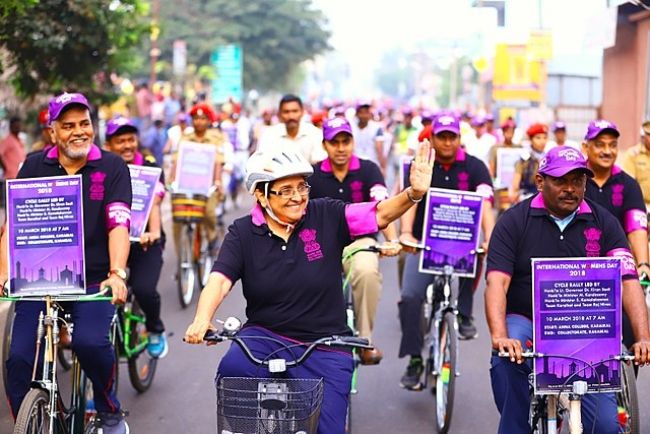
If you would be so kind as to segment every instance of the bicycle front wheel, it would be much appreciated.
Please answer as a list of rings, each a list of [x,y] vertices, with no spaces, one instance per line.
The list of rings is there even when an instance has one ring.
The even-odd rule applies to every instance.
[[[144,314],[135,300],[132,305],[130,324],[129,352],[133,351],[128,359],[128,368],[129,376],[132,386],[140,393],[146,392],[150,387],[153,381],[157,365],[157,358],[151,357],[146,349],[146,345],[148,342],[148,336],[144,320]]]
[[[449,429],[452,415],[457,365],[457,351],[458,339],[456,317],[452,312],[445,313],[438,332],[439,342],[438,354],[435,355],[436,367],[435,384],[436,412],[435,410],[437,432],[441,434],[446,434]]]
[[[618,417],[622,433],[631,434],[640,434],[640,423],[638,398],[636,386],[636,380],[633,365],[626,363],[621,363],[621,382],[622,390],[616,393],[617,404],[619,413]]]
[[[180,239],[178,265],[178,286],[179,300],[182,308],[186,308],[191,302],[193,295],[197,277],[194,253],[194,229],[188,226],[182,229]]]
[[[31,389],[25,397],[19,409],[14,428],[13,434],[17,434],[48,433],[50,428],[50,420],[49,416],[50,412],[48,408],[49,404],[49,396],[46,391],[39,389]]]

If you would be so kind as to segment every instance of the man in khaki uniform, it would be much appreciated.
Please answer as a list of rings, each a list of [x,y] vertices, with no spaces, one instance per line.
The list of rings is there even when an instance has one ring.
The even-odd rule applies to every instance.
[[[194,130],[191,133],[182,135],[180,142],[185,141],[212,145],[217,147],[217,153],[215,161],[214,182],[216,189],[207,199],[204,223],[212,255],[216,254],[215,250],[215,246],[218,235],[217,224],[217,215],[216,211],[219,204],[223,197],[223,188],[221,184],[223,169],[226,162],[226,149],[229,145],[226,137],[221,131],[210,128],[213,122],[217,121],[217,115],[209,105],[205,103],[201,103],[193,106],[189,113],[191,117]],[[182,224],[173,222],[173,234],[176,252],[178,255]],[[173,155],[173,165],[170,177],[172,182],[174,182],[176,167],[177,154]]]
[[[627,150],[623,156],[622,161],[623,170],[631,176],[640,184],[647,209],[650,209],[650,121],[646,121],[642,125],[640,133],[640,143]]]

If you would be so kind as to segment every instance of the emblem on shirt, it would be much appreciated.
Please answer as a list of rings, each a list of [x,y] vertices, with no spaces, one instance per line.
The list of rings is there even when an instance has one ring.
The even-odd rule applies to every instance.
[[[458,185],[458,190],[466,191],[469,190],[469,174],[466,172],[461,172],[457,175]]]
[[[363,202],[363,182],[359,181],[354,181],[350,183],[351,193],[351,199],[353,203]]]
[[[90,199],[93,200],[102,201],[104,198],[105,189],[103,184],[105,179],[107,175],[103,172],[95,172],[90,175],[91,185],[89,190],[90,192]]]
[[[299,238],[303,241],[304,245],[304,251],[306,255],[308,261],[311,262],[323,258],[323,253],[322,253],[320,244],[316,241],[317,235],[317,231],[314,229],[305,229],[299,232]]]
[[[612,187],[612,192],[611,201],[613,206],[619,207],[623,205],[623,195],[624,185],[622,184],[614,184]]]
[[[600,244],[599,242],[601,237],[602,231],[596,228],[591,227],[587,229],[583,232],[586,240],[585,250],[588,257],[596,257],[600,256]]]

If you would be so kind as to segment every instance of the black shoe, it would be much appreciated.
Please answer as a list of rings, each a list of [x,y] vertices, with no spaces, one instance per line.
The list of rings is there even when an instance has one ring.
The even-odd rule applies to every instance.
[[[406,369],[406,371],[402,377],[400,383],[401,387],[410,390],[417,391],[422,390],[422,385],[420,381],[420,378],[423,372],[423,364],[421,358],[411,358],[410,362]]]
[[[458,315],[458,322],[460,338],[465,340],[469,340],[474,339],[478,337],[478,333],[472,317],[467,317],[463,315]]]
[[[93,433],[102,434],[129,434],[129,427],[124,418],[124,413],[120,411],[117,413],[110,413],[98,412],[94,422]]]

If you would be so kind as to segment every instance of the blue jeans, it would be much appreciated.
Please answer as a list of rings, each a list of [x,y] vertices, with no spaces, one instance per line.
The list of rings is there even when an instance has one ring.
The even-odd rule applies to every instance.
[[[520,365],[512,362],[507,358],[492,356],[490,373],[494,399],[501,416],[498,430],[498,434],[529,434],[531,430],[528,420],[531,398],[528,377],[532,370],[532,360]],[[591,433],[595,422],[595,434],[617,434],[620,430],[617,418],[617,407],[614,393],[603,393],[601,394],[589,394],[583,397],[581,405],[583,429],[584,433]],[[527,341],[532,343],[533,337],[532,321],[524,316],[510,314],[506,319],[509,337],[520,341],[523,347],[527,348]]]
[[[353,369],[353,360],[350,354],[334,350],[315,350],[301,366],[288,369],[285,375],[290,378],[324,379],[324,390],[318,429],[318,434],[343,434],[345,430],[345,422]],[[221,361],[218,368],[216,382],[219,377],[250,377],[273,378],[267,369],[259,367],[250,362],[238,345],[233,343]],[[295,359],[288,350],[275,351],[282,347],[276,342],[260,339],[245,339],[246,344],[257,358],[263,359],[273,352],[275,358],[283,358],[288,361]],[[247,326],[240,332],[239,337],[252,336],[265,336],[280,340],[289,346],[297,343],[263,328],[254,326]],[[305,347],[293,347],[292,352],[298,358],[304,351]]]
[[[94,400],[97,411],[114,413],[121,409],[114,390],[116,367],[115,354],[109,336],[110,324],[116,308],[108,301],[98,301],[96,302],[76,302],[62,304],[65,310],[72,313],[74,328],[71,345],[83,369],[93,385]],[[7,377],[5,385],[12,413],[15,417],[23,400],[29,390],[35,354],[35,345],[39,313],[45,310],[45,302],[20,301],[16,302],[11,345],[6,363]],[[98,292],[98,286],[88,288],[89,294]]]

